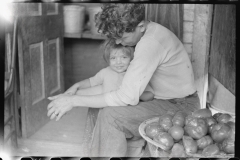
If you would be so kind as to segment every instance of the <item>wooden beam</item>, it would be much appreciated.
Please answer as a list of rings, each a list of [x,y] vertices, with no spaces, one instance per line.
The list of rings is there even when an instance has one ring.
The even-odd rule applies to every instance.
[[[195,7],[194,27],[193,30],[193,44],[192,63],[194,72],[195,82],[200,99],[201,107],[201,108],[205,108],[206,104],[206,84],[208,69],[209,50],[210,44],[210,39],[212,22],[213,6],[212,4],[196,4]]]

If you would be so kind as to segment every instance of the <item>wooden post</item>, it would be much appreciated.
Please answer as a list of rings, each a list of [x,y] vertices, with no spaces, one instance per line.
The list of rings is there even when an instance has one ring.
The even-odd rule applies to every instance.
[[[195,82],[200,99],[201,107],[201,108],[205,108],[206,106],[206,97],[207,89],[208,63],[209,57],[211,30],[212,23],[213,5],[209,4],[196,4],[195,7],[194,30],[193,28],[193,45],[192,62],[194,73],[195,78]]]

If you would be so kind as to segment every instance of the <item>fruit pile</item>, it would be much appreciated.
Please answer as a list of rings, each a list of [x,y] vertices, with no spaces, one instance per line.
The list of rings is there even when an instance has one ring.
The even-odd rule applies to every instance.
[[[213,115],[209,109],[205,108],[206,109],[200,109],[194,112],[190,115],[187,115],[186,113],[179,111],[175,113],[174,112],[170,112],[165,115],[160,116],[158,122],[154,122],[150,123],[146,126],[145,131],[146,135],[159,145],[162,146],[159,154],[161,155],[172,157],[184,157],[189,156],[200,155],[203,157],[219,156],[223,156],[234,154],[235,130],[235,123],[230,115],[226,113],[217,113]]]

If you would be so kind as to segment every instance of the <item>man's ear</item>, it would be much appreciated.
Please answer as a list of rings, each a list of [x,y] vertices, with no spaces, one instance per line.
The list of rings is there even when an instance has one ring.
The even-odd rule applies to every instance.
[[[144,21],[141,21],[138,25],[139,28],[140,26],[140,32],[144,32],[146,28],[146,25],[143,24],[145,24]]]

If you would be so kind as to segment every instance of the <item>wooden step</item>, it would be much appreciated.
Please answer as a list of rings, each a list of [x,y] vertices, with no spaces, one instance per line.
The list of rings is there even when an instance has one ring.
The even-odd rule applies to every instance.
[[[34,156],[54,157],[84,157],[88,156],[84,152],[85,146],[84,148],[83,144],[69,143],[61,142],[49,141],[41,140],[23,139],[19,139],[18,141],[19,147],[15,150],[13,152],[14,156],[19,156],[23,157]]]

